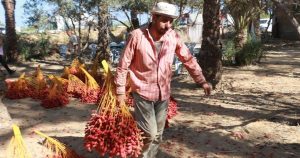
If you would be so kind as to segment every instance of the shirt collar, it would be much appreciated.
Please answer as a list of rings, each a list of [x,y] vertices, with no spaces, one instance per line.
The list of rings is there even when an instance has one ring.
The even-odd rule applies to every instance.
[[[149,28],[150,28],[151,23],[148,24],[142,28],[147,34],[150,39],[152,39],[152,41],[154,41],[151,35],[150,34]],[[167,36],[171,33],[169,32],[172,32],[173,29],[169,29],[161,38],[160,41],[163,41],[167,38],[165,37],[169,37]]]

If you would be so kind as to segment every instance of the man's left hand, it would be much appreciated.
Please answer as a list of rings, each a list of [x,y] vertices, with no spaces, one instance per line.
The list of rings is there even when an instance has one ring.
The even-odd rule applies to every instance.
[[[202,84],[202,87],[204,90],[205,95],[208,96],[212,93],[211,92],[212,89],[209,83],[206,82]]]

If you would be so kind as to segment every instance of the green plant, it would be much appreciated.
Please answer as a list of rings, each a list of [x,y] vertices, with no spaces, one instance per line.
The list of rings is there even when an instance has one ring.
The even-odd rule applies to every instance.
[[[20,41],[18,44],[20,54],[22,57],[22,59],[28,59],[30,55],[31,47],[27,46],[29,45],[27,44],[23,41]]]
[[[229,39],[224,42],[223,57],[222,57],[223,59],[222,60],[224,65],[230,65],[235,64],[235,59],[236,51],[233,39]]]
[[[41,34],[36,36],[39,38],[35,39],[30,39],[25,37],[28,35],[20,35],[23,37],[19,37],[18,42],[18,50],[23,59],[28,60],[32,58],[42,58],[47,55],[50,51],[51,47],[49,39],[49,36],[45,34]]]
[[[249,35],[247,42],[246,43],[241,49],[236,52],[235,58],[236,64],[241,66],[242,65],[249,65],[254,64],[259,63],[264,54],[263,47],[263,43],[262,45],[261,41],[258,41],[253,38],[252,39]]]
[[[223,56],[222,61],[224,65],[231,65],[235,64],[240,66],[245,65],[249,65],[258,63],[264,55],[263,46],[262,42],[258,40],[257,40],[249,35],[246,43],[241,49],[238,49],[235,47],[234,40],[233,38],[230,38],[224,42]]]
[[[51,48],[50,49],[50,44],[49,39],[51,38],[47,35],[43,33],[42,35],[41,33],[41,40],[37,43],[37,47],[38,46],[42,49],[39,49],[41,54],[44,56],[47,55]]]

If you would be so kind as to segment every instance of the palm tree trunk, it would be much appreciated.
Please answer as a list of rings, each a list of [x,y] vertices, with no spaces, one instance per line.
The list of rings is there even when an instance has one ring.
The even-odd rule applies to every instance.
[[[257,14],[253,21],[254,30],[255,36],[257,41],[261,41],[261,37],[260,24],[260,14]]]
[[[137,10],[136,10],[133,8],[130,12],[131,18],[131,22],[133,26],[132,25],[133,29],[136,29],[140,27],[139,23],[138,14]]]
[[[4,8],[5,12],[6,33],[6,43],[5,41],[6,47],[6,55],[8,59],[9,62],[15,62],[19,60],[18,56],[17,47],[17,40],[15,26],[15,13],[14,13],[16,2],[15,0],[2,0],[2,4]]]
[[[240,49],[246,44],[247,40],[247,35],[248,31],[247,28],[238,28],[240,29],[236,29],[236,34],[234,39],[235,45],[236,48],[239,49]]]
[[[291,24],[294,28],[296,32],[299,39],[300,39],[300,25],[296,18],[295,18],[293,14],[291,14],[288,8],[283,4],[275,0],[272,0],[272,1],[278,9],[280,9],[281,12],[284,13],[285,17],[289,20]]]
[[[100,61],[105,60],[110,61],[109,41],[109,35],[108,12],[108,4],[105,2],[100,2],[99,6],[98,7],[98,45],[100,48],[100,52],[97,53],[100,53],[99,58]]]
[[[83,1],[81,0],[79,2],[79,8],[78,23],[78,48],[76,53],[79,55],[81,55],[82,44],[81,37],[82,39],[81,27],[82,15],[81,17],[82,9],[82,5]]]
[[[180,18],[182,14],[184,9],[184,5],[188,4],[187,3],[187,0],[180,0],[179,11],[179,16]]]
[[[202,46],[199,54],[197,57],[198,62],[202,68],[203,69],[203,73],[206,78],[206,80],[212,84],[213,88],[216,88],[216,85],[220,82],[222,74],[222,53],[219,46],[220,46],[220,0],[204,0],[203,11],[203,22],[204,20],[203,30],[202,37],[203,35]]]

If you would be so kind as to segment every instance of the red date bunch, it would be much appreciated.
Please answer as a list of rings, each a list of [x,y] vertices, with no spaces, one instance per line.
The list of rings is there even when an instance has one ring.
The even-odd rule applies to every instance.
[[[7,88],[7,90],[5,94],[5,97],[11,99],[20,99],[28,97],[30,97],[32,93],[32,89],[29,86],[26,80],[25,79],[25,73],[24,73],[15,81],[6,79],[5,81]]]
[[[70,74],[69,75],[69,76],[67,91],[70,96],[76,98],[81,98],[83,92],[85,91],[86,87],[85,83],[78,78],[77,76]]]
[[[126,104],[131,107],[135,106],[133,104],[133,97],[129,94],[127,95],[126,96]]]
[[[46,108],[47,108],[61,107],[67,105],[69,102],[69,97],[67,93],[63,91],[62,92],[62,88],[60,88],[59,89],[58,84],[54,84],[50,89],[48,95],[42,100],[41,105],[42,106]]]
[[[48,95],[42,100],[41,105],[46,108],[62,107],[63,106],[67,105],[69,102],[69,97],[67,92],[67,88],[68,82],[66,79],[58,77],[51,75],[49,75],[49,77],[52,82],[52,84],[50,88],[49,87]]]
[[[84,81],[85,77],[84,73],[82,72],[80,68],[84,68],[85,66],[85,64],[81,63],[78,58],[77,58],[73,60],[69,68],[68,73],[72,74],[78,77],[80,80]]]
[[[27,82],[29,83],[30,87],[31,88],[33,93],[32,92],[31,98],[41,100],[45,98],[48,94],[48,86],[45,78],[42,71],[41,70],[40,65],[39,65],[33,75],[29,78],[27,78]]]
[[[94,78],[88,71],[83,68],[80,68],[80,70],[84,73],[85,77],[85,87],[81,97],[81,101],[85,103],[97,103],[99,99],[100,89],[100,87],[97,82]]]
[[[167,119],[166,120],[165,128],[168,128],[169,126],[169,120],[170,120],[175,116],[177,115],[177,105],[178,107],[177,102],[171,95],[169,102],[168,107]]]
[[[101,96],[101,92],[100,88],[94,89],[84,88],[84,90],[82,94],[81,95],[81,102],[86,103],[97,103],[99,99],[99,96]]]
[[[108,65],[106,61],[102,61],[103,66],[105,74],[105,81],[103,87],[103,92],[99,100],[98,107],[97,111],[92,115],[86,126],[85,131],[85,148],[89,151],[94,150],[98,152],[101,157],[107,154],[111,157],[119,157],[123,158],[130,157],[137,157],[141,154],[141,150],[143,145],[142,132],[138,129],[137,125],[132,116],[127,105],[123,104],[117,104],[117,98],[115,88],[114,77],[110,70]]]
[[[175,116],[177,115],[177,101],[171,96],[169,101],[168,110],[167,119],[171,119]]]
[[[142,141],[141,132],[137,127],[133,119],[126,118],[121,113],[115,116],[105,115],[101,115],[94,113],[88,123],[85,129],[85,135],[84,142],[85,148],[89,151],[95,150],[103,157],[106,153],[111,157],[119,157],[123,158],[130,157],[137,157],[141,154],[141,150],[143,145]]]

